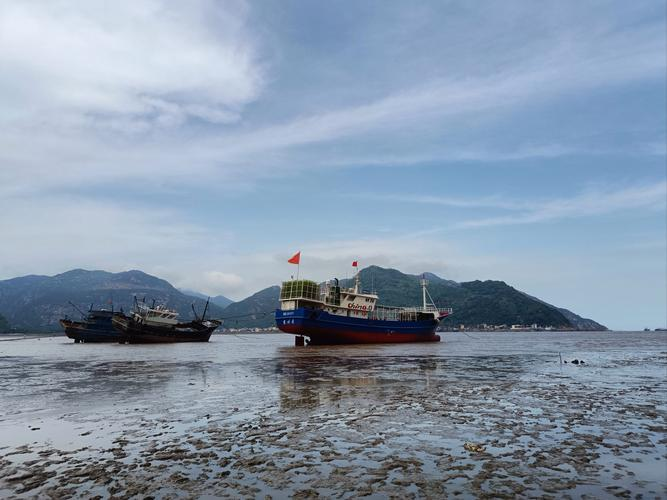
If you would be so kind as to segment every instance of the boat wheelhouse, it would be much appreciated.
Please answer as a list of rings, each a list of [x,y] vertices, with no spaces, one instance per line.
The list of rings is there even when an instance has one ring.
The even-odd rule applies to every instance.
[[[136,302],[134,310],[132,312],[132,318],[139,323],[158,326],[169,326],[178,324],[178,312],[169,309],[164,306],[160,305],[154,307],[150,307],[146,304],[142,302]]]

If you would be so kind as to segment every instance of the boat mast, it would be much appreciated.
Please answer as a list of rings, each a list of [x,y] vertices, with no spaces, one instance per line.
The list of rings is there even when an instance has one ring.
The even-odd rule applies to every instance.
[[[210,297],[208,297],[206,302],[202,317],[202,321],[206,320],[205,319],[205,316],[209,305]]]
[[[423,275],[421,280],[420,281],[422,289],[423,301],[423,310],[426,311],[427,309],[427,288],[428,281],[426,280],[424,275]]]

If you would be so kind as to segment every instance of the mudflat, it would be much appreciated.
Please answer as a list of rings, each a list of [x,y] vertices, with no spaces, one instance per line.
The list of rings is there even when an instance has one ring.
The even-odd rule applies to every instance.
[[[185,498],[202,496],[244,498],[384,497],[433,498],[444,497],[585,496],[663,498],[667,493],[667,335],[663,332],[443,333],[441,343],[367,346],[294,347],[291,335],[214,335],[210,343],[161,345],[74,344],[64,337],[0,341],[0,497],[128,497]]]

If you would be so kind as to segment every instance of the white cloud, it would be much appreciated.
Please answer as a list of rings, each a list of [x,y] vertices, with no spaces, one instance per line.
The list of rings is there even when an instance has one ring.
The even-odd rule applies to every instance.
[[[525,198],[519,200],[498,194],[493,196],[474,198],[468,197],[397,194],[377,195],[372,193],[356,195],[366,200],[375,200],[393,203],[410,203],[442,206],[455,208],[488,209],[510,213],[506,215],[466,220],[445,229],[460,228],[470,228],[503,225],[528,224],[567,218],[589,217],[622,211],[639,209],[646,211],[665,210],[667,203],[667,182],[661,181],[656,183],[619,188],[601,187],[592,188],[570,197],[538,200]],[[441,231],[446,228],[435,228],[426,232],[433,233]]]
[[[461,197],[444,195],[440,196],[416,194],[386,194],[382,195],[367,193],[353,196],[366,200],[374,200],[392,203],[408,203],[439,206],[455,208],[488,209],[510,214],[492,217],[466,220],[445,229],[468,228],[502,225],[529,224],[565,218],[588,217],[622,211],[638,209],[651,211],[665,210],[667,203],[667,182],[661,181],[656,183],[618,188],[602,187],[592,188],[568,198],[562,198],[537,200],[528,198],[517,199],[506,195],[498,194],[486,197]],[[433,228],[426,233],[437,233],[445,228]]]
[[[367,100],[366,104],[329,106],[304,116],[276,116],[194,134],[183,126],[188,119],[198,118],[212,122],[229,122],[239,118],[246,103],[258,98],[266,80],[255,40],[247,28],[247,11],[242,4],[198,2],[166,7],[154,0],[140,3],[86,4],[76,10],[61,2],[42,4],[23,2],[5,5],[0,20],[0,96],[4,119],[0,119],[0,189],[8,193],[67,186],[150,180],[159,174],[162,185],[178,186],[205,175],[219,189],[272,176],[290,175],[296,170],[358,164],[391,165],[446,159],[491,161],[567,155],[582,149],[566,145],[516,146],[500,152],[479,139],[471,145],[448,144],[446,135],[511,116],[514,111],[570,93],[665,77],[664,42],[660,25],[616,32],[579,34],[577,40],[550,38],[537,56],[512,60],[491,72],[431,78],[424,83]],[[377,139],[388,147],[409,130],[428,130],[435,125],[445,137],[435,146],[387,154],[376,150],[353,156],[345,146],[318,151],[343,141]],[[143,132],[141,141],[124,138],[134,132]]]
[[[298,118],[209,142],[214,151],[218,147],[222,157],[230,157],[237,161],[246,155],[323,142],[379,131],[402,130],[416,123],[425,128],[435,120],[449,122],[452,129],[458,125],[453,119],[465,115],[487,114],[486,120],[495,119],[498,114],[564,93],[626,83],[647,78],[663,79],[665,70],[664,45],[659,28],[618,33],[601,39],[582,40],[576,51],[558,45],[549,53],[541,54],[536,58],[484,76],[433,79],[424,84],[400,91],[369,103]],[[541,148],[532,151],[525,149],[516,153],[503,153],[507,157],[527,157],[560,155],[569,152],[568,148]],[[467,156],[480,157],[474,151],[454,151],[464,160]]]
[[[165,270],[187,271],[198,261],[205,261],[218,253],[224,253],[233,241],[233,235],[218,231],[213,235],[206,229],[184,219],[170,209],[107,202],[80,197],[44,197],[38,205],[29,199],[24,200],[0,198],[0,225],[5,233],[0,248],[0,276],[5,278],[37,272],[53,274],[78,267],[119,271],[135,268],[163,276]]]
[[[152,0],[137,2],[125,0],[110,3],[101,1],[74,2],[68,1],[37,2],[27,1],[0,3],[0,95],[5,125],[31,128],[52,127],[54,131],[71,126],[86,128],[107,128],[126,131],[144,131],[157,126],[175,126],[192,117],[222,123],[236,121],[243,106],[257,97],[263,83],[263,76],[252,41],[245,29],[247,9],[240,1],[220,3],[204,0],[183,3]]]
[[[506,196],[497,195],[481,198],[465,198],[453,196],[440,196],[416,194],[415,195],[403,194],[384,194],[365,193],[352,196],[371,201],[375,200],[393,203],[411,203],[442,206],[456,208],[486,208],[506,210],[518,210],[530,208],[531,204],[529,201],[512,199]]]
[[[235,295],[238,291],[242,289],[244,282],[243,278],[237,274],[217,271],[208,271],[204,273],[199,290],[211,294],[222,293],[219,291],[223,291],[226,293]]]
[[[630,187],[614,190],[605,190],[599,189],[591,190],[570,198],[564,198],[532,203],[532,207],[517,214],[469,220],[460,223],[455,227],[468,228],[505,225],[526,224],[569,218],[587,217],[637,209],[650,210],[665,210],[667,203],[667,182],[662,181],[654,184]],[[498,204],[497,208],[508,208]]]
[[[262,250],[238,251],[239,243],[233,234],[211,230],[182,218],[173,210],[72,197],[45,197],[38,206],[27,200],[0,198],[0,226],[12,234],[0,246],[0,279],[35,273],[52,275],[74,268],[99,269],[115,272],[138,269],[168,280],[175,286],[214,295],[222,294],[237,301],[263,288],[279,283],[296,272],[296,268],[286,262],[294,249],[278,249],[267,242]],[[427,270],[458,277],[467,269],[475,268],[483,261],[433,239],[415,237],[414,233],[395,236],[341,239],[318,243],[305,243],[302,247],[302,273],[315,279],[324,280],[352,271],[351,262],[357,259],[362,267],[373,264],[399,268],[405,271],[417,273]]]

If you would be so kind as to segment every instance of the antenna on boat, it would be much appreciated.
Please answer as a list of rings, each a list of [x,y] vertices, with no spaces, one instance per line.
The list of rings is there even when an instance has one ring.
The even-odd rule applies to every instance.
[[[191,305],[195,319],[196,320],[198,321],[199,319],[195,308],[194,301]]]
[[[420,282],[422,288],[423,302],[423,310],[426,311],[427,307],[427,289],[428,281],[425,276],[425,274],[423,274],[421,279]]]
[[[81,314],[82,318],[85,318],[86,315],[72,302],[70,301],[67,302],[77,311]]]
[[[426,278],[425,274],[422,275],[421,283],[423,294],[423,305],[424,311],[426,311],[428,306],[427,305],[427,297],[433,307],[437,309],[437,307],[433,299],[427,289],[428,281]]]
[[[205,306],[204,311],[202,317],[202,322],[205,318],[205,316],[209,305],[210,297],[208,297]]]

